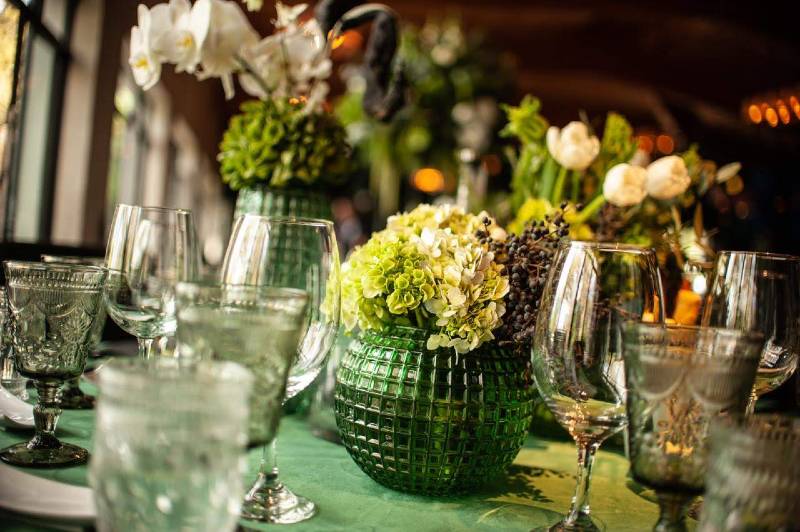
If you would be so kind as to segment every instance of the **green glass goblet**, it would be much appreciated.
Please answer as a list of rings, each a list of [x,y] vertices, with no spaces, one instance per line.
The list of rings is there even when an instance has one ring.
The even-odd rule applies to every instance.
[[[728,329],[674,326],[664,327],[645,324],[629,324],[624,327],[623,353],[625,362],[627,391],[627,414],[629,431],[631,472],[637,482],[654,490],[660,507],[660,516],[654,531],[686,531],[685,517],[688,505],[703,492],[708,459],[708,425],[719,416],[745,413],[764,342],[764,335]]]
[[[28,262],[6,261],[4,265],[5,270],[12,341],[16,367],[22,376],[32,379],[39,395],[34,410],[36,433],[29,442],[13,445],[0,451],[0,459],[13,465],[36,467],[64,466],[85,463],[88,458],[88,450],[59,441],[54,434],[61,408],[60,403],[61,387],[65,381],[78,376],[83,372],[91,344],[91,332],[102,306],[102,291],[106,276],[104,269],[89,266]]]
[[[62,390],[61,407],[65,409],[93,409],[96,398],[83,392],[80,387],[80,376],[67,381]],[[41,254],[41,261],[47,263],[54,263],[80,265],[100,267],[104,267],[104,259],[99,257],[87,257]],[[90,352],[96,350],[101,340],[106,321],[106,312],[104,304],[100,310],[91,332]]]

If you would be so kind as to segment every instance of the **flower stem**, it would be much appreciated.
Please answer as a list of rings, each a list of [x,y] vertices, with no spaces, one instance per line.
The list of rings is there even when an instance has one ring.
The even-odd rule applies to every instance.
[[[581,173],[577,171],[573,171],[571,174],[571,201],[574,205],[578,202],[578,198],[579,194]]]
[[[563,189],[565,184],[567,172],[568,172],[567,167],[561,166],[556,180],[553,188],[552,203],[554,206],[560,204],[563,194]]]
[[[585,222],[596,214],[605,203],[605,199],[603,195],[599,194],[586,206],[578,214],[572,223],[573,226]]]

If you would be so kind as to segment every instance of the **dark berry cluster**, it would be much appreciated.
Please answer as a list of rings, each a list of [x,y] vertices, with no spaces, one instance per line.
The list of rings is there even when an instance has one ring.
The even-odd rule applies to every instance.
[[[493,239],[487,230],[479,230],[477,236],[495,255],[495,261],[503,265],[510,284],[509,291],[505,299],[506,309],[502,324],[494,333],[500,345],[512,346],[521,353],[528,353],[533,337],[538,308],[553,256],[560,242],[568,237],[569,225],[564,218],[564,212],[567,207],[567,203],[562,203],[559,210],[542,220],[530,222],[519,235],[509,235],[504,241]],[[488,219],[483,222],[488,226]]]

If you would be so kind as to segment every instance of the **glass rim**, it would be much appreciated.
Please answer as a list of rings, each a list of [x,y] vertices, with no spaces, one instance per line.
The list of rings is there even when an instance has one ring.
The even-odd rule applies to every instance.
[[[618,251],[627,253],[647,255],[656,253],[653,248],[617,242],[600,242],[580,240],[568,240],[560,242],[559,247],[567,248],[573,246],[577,247],[594,249],[600,251]]]
[[[105,273],[108,269],[104,267],[81,264],[75,264],[56,262],[30,261],[18,260],[7,260],[2,262],[6,269],[11,268],[16,268],[33,271],[58,271],[72,273]]]
[[[41,262],[48,263],[84,265],[96,267],[104,267],[105,261],[105,257],[93,256],[65,255],[42,253],[40,256]]]
[[[800,261],[800,256],[785,254],[768,252],[752,251],[730,250],[723,250],[718,253],[720,257],[724,255],[726,256],[739,255],[773,260],[786,261]]]
[[[97,388],[102,395],[125,395],[124,392],[131,389],[149,389],[156,383],[169,384],[174,388],[183,387],[190,389],[190,396],[207,395],[210,387],[238,389],[242,386],[251,386],[254,379],[252,373],[243,366],[235,362],[214,360],[197,360],[163,357],[144,359],[137,357],[127,357],[110,360],[98,374]],[[207,408],[205,404],[197,408]],[[196,385],[205,384],[201,388]]]
[[[721,334],[725,336],[731,336],[740,337],[749,342],[763,342],[765,338],[764,334],[758,331],[749,331],[738,329],[722,327],[698,325],[670,324],[664,324],[641,322],[630,322],[623,324],[623,327],[631,329],[640,330],[646,329],[651,330],[659,330],[681,332],[688,332],[701,333],[705,331],[711,333]],[[758,352],[750,357],[742,357],[746,359],[751,358],[760,358],[762,353]]]
[[[175,208],[160,206],[151,206],[133,205],[125,203],[117,203],[115,209],[115,210],[121,207],[128,209],[138,209],[144,211],[152,211],[166,213],[174,213],[192,215],[192,211],[189,209],[179,208]]]
[[[332,229],[334,227],[334,223],[329,220],[318,218],[305,217],[287,216],[272,216],[249,213],[242,213],[235,218],[237,222],[242,219],[261,219],[267,222],[275,222],[288,225],[293,225],[315,227],[323,227]]]
[[[291,287],[273,286],[260,284],[226,283],[214,281],[201,280],[195,281],[180,281],[175,284],[176,293],[180,288],[199,288],[212,290],[215,289],[229,288],[241,290],[273,292],[277,293],[280,299],[296,299],[299,295],[303,298],[308,298],[308,293],[304,290],[297,288]]]

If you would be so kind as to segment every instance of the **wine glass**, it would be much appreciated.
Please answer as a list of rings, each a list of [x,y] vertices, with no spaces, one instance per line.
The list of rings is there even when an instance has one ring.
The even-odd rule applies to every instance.
[[[744,414],[765,339],[760,333],[707,327],[677,326],[664,327],[651,324],[625,325],[623,346],[627,388],[627,415],[630,440],[630,460],[632,476],[637,482],[654,490],[660,507],[660,516],[654,531],[686,531],[686,510],[689,503],[703,492],[708,461],[708,425],[719,416]]]
[[[71,409],[90,409],[94,407],[95,400],[93,396],[84,393],[80,387],[80,376],[75,378],[68,380],[62,389],[61,404],[62,408]],[[59,263],[103,267],[105,262],[102,257],[88,257],[42,254],[40,258],[43,263]],[[96,350],[101,340],[106,321],[106,313],[105,306],[102,306],[91,331],[90,346],[90,351]]]
[[[767,253],[732,251],[724,251],[719,254],[712,275],[711,284],[703,314],[703,325],[761,332],[766,339],[747,412],[752,415],[758,397],[777,388],[793,374],[797,366],[800,352],[800,257]]]
[[[176,329],[174,295],[174,287],[177,282],[193,280],[197,274],[199,262],[193,218],[190,211],[157,207],[144,207],[119,204],[116,208],[110,231],[106,253],[106,266],[109,270],[104,294],[108,315],[125,331],[137,337],[140,357],[147,358],[151,356],[154,339],[172,335]]]
[[[243,215],[236,219],[221,270],[221,281],[226,284],[292,288],[304,291],[309,298],[299,347],[289,374],[284,401],[293,397],[308,386],[320,372],[326,357],[335,341],[340,319],[340,269],[338,248],[332,223],[324,220]],[[276,458],[276,437],[265,449],[257,480],[246,497],[242,512],[243,518],[275,523],[295,523],[311,518],[316,512],[316,505],[306,498],[295,494],[280,481]]]
[[[663,323],[664,316],[662,288],[654,250],[621,244],[573,241],[562,243],[555,254],[543,293],[535,329],[532,352],[532,362],[535,381],[543,400],[559,422],[576,441],[578,449],[578,483],[569,514],[549,530],[597,530],[590,517],[589,492],[592,465],[596,450],[605,439],[624,428],[626,424],[625,404],[626,396],[624,366],[621,347],[623,322],[648,322]]]
[[[31,441],[11,446],[0,451],[0,459],[16,466],[47,467],[65,466],[86,463],[89,451],[75,445],[59,441],[54,433],[61,410],[60,403],[60,388],[64,381],[82,375],[90,347],[91,330],[102,305],[102,292],[106,276],[105,269],[86,266],[15,261],[4,262],[15,366],[22,376],[33,380],[38,394],[37,402],[33,410],[36,432]]]

